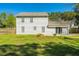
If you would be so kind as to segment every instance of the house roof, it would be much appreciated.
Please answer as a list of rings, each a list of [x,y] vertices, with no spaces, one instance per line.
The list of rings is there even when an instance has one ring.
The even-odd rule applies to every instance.
[[[48,13],[46,12],[24,12],[17,14],[16,17],[20,17],[31,16],[48,16]]]
[[[54,27],[68,27],[68,23],[69,24],[72,22],[70,21],[53,21],[49,20],[48,22],[48,26],[49,28]]]

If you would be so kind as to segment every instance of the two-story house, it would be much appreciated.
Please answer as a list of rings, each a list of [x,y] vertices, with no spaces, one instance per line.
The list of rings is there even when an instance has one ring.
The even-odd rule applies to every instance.
[[[68,21],[52,21],[48,19],[48,13],[44,12],[22,12],[24,13],[20,13],[16,15],[16,34],[43,34],[47,35],[60,34],[69,34],[70,22]]]

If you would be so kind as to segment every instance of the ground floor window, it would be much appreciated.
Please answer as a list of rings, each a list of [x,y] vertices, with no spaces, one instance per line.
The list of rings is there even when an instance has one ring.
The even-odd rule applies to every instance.
[[[36,30],[36,26],[34,26],[34,30]]]
[[[61,34],[62,32],[62,28],[60,27],[56,27],[56,32],[57,34]]]
[[[43,25],[42,30],[42,32],[45,32],[45,27]]]
[[[21,31],[22,33],[25,32],[25,29],[23,25],[21,28]]]

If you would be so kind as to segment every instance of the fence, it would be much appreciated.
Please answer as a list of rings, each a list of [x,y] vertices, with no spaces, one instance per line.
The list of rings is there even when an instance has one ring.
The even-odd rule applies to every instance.
[[[15,34],[16,33],[16,29],[14,28],[0,28],[0,34]]]

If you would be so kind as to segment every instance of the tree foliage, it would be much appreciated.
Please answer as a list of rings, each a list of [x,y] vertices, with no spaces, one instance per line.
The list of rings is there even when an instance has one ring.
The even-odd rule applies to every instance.
[[[6,26],[5,23],[6,18],[7,20],[7,16],[6,12],[2,12],[0,15],[0,27],[5,27]]]
[[[14,15],[13,14],[9,14],[6,21],[7,23],[7,27],[11,28],[14,27],[15,27],[15,23],[17,23],[15,21],[16,19]]]
[[[53,12],[49,13],[49,19],[52,20],[58,20],[61,16],[62,13],[58,12]]]
[[[74,5],[74,11],[79,13],[79,3],[75,4]]]
[[[16,19],[14,15],[12,14],[7,14],[6,12],[2,12],[0,15],[0,28],[11,27],[9,28],[15,27],[15,23],[17,23],[15,21]]]
[[[74,19],[76,15],[76,13],[74,12],[64,12],[63,14],[62,12],[61,18],[64,20],[69,20],[69,21]]]
[[[49,13],[49,19],[52,20],[59,20],[61,18],[63,20],[69,20],[69,21],[74,19],[76,14],[75,12],[53,12]]]
[[[75,15],[76,20],[76,24],[79,25],[79,4],[75,4],[74,10],[76,13],[76,17]]]

